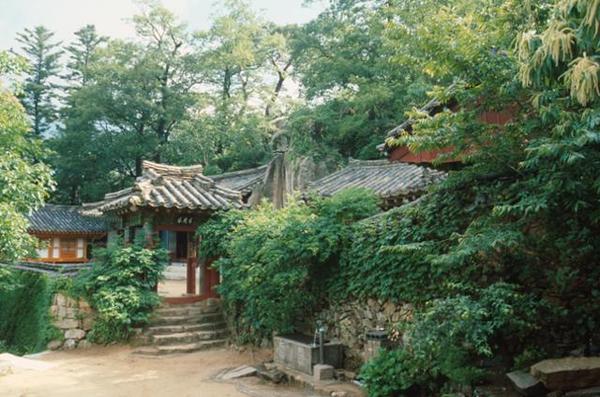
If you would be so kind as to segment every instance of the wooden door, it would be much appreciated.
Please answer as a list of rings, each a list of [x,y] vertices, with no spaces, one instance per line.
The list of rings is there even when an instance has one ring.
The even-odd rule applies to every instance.
[[[74,260],[78,258],[77,251],[77,239],[67,239],[61,238],[60,243],[60,260]]]

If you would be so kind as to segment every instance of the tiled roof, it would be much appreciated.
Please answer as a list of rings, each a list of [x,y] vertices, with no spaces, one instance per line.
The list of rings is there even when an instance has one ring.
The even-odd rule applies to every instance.
[[[240,208],[244,207],[240,192],[218,185],[213,179],[202,174],[202,166],[194,166],[182,167],[166,165],[144,161],[142,176],[138,177],[133,187],[106,194],[104,200],[91,209],[102,212],[127,208],[144,207],[213,210],[235,208]]]
[[[404,163],[391,163],[386,160],[377,160],[365,161],[351,160],[347,167],[343,169],[311,183],[310,189],[324,196],[330,196],[342,190],[353,187],[359,187],[373,190],[380,197],[385,199],[408,195],[425,190],[428,185],[444,178],[446,173],[425,167]]]
[[[230,172],[212,176],[210,177],[220,185],[228,188],[246,193],[250,192],[254,186],[263,182],[264,180],[268,165],[264,165],[255,168],[238,171]]]
[[[32,213],[28,218],[30,225],[28,229],[31,232],[79,233],[101,233],[107,231],[107,226],[103,217],[97,217],[85,216],[80,212],[81,207],[77,206],[59,205],[46,204],[45,206]]]

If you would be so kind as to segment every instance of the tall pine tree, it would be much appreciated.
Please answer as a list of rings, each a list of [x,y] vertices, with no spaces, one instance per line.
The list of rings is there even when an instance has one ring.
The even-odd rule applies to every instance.
[[[60,68],[60,57],[62,52],[59,48],[61,43],[53,41],[54,33],[43,26],[37,26],[32,29],[25,29],[23,33],[18,34],[17,39],[22,45],[22,53],[28,60],[30,65],[23,89],[21,101],[32,121],[32,131],[35,136],[39,137],[49,130],[52,123],[56,118],[56,84],[51,79],[57,76]]]

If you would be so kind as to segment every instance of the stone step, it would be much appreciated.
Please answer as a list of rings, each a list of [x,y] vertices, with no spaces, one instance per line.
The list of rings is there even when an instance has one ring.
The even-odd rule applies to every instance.
[[[193,352],[226,346],[226,339],[220,339],[218,340],[203,341],[187,344],[169,345],[149,346],[141,347],[133,351],[136,354],[154,356],[171,354],[186,353],[191,353]]]
[[[172,303],[162,302],[160,306],[156,310],[171,309],[195,309],[218,310],[221,308],[221,302],[217,299],[210,298],[196,302],[182,304],[180,303]]]
[[[168,345],[177,345],[188,344],[202,341],[217,340],[224,339],[227,335],[227,330],[221,329],[222,330],[208,331],[187,332],[152,336],[152,340],[153,344],[161,346]]]
[[[172,316],[183,316],[187,315],[192,316],[214,313],[221,313],[221,308],[217,306],[211,307],[204,307],[192,306],[190,307],[171,307],[159,308],[154,311],[154,314],[159,317]]]
[[[187,332],[208,331],[213,331],[217,330],[226,329],[226,324],[223,322],[216,322],[214,323],[208,323],[192,325],[166,325],[150,327],[146,329],[145,334],[151,336],[158,335],[162,335]]]
[[[223,322],[224,320],[221,312],[216,313],[212,313],[193,315],[165,316],[159,316],[152,318],[150,322],[150,326],[171,325],[194,325],[210,323]]]

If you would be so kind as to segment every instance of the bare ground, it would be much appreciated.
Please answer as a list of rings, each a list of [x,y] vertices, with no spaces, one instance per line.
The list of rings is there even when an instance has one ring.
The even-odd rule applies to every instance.
[[[98,396],[135,397],[139,396],[150,397],[184,397],[188,396],[213,397],[305,397],[315,395],[307,391],[285,386],[276,386],[262,381],[256,378],[245,378],[229,383],[214,380],[215,375],[224,370],[246,364],[258,364],[268,357],[268,352],[250,353],[224,349],[206,351],[176,356],[148,357],[133,355],[131,347],[113,346],[111,347],[99,347],[83,350],[51,352],[37,356],[35,359],[51,365],[48,369],[38,370],[16,369],[10,374],[0,377],[0,396],[5,397],[94,397]]]

